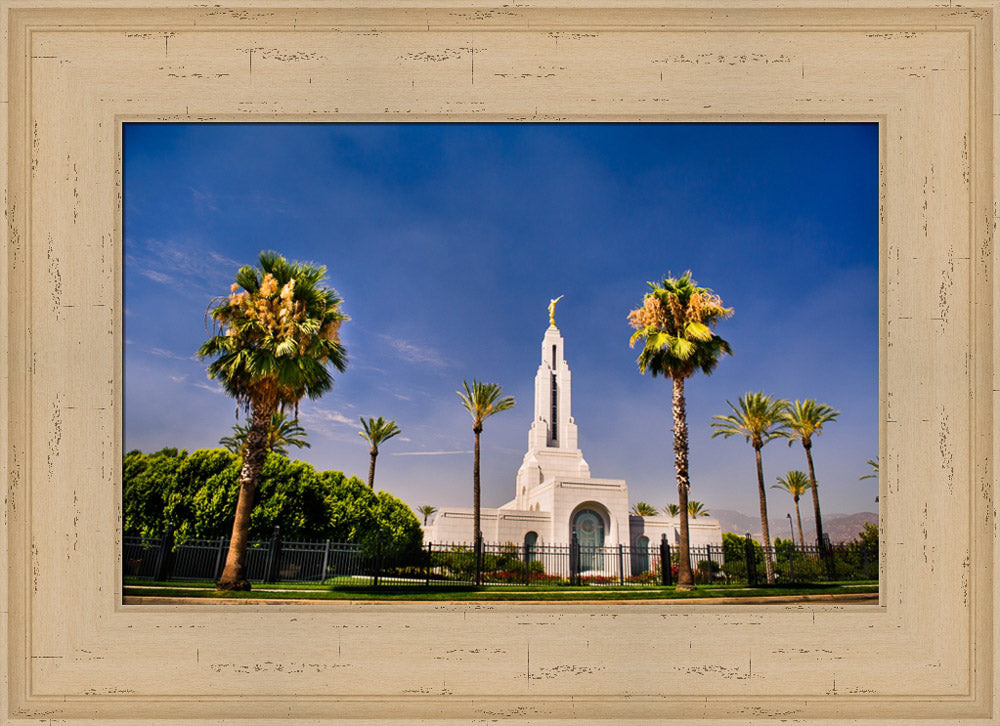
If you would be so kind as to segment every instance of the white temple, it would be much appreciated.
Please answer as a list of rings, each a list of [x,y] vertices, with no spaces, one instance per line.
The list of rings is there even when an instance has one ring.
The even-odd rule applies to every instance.
[[[553,300],[550,304],[550,324],[542,339],[540,363],[535,376],[534,414],[528,435],[528,447],[516,476],[515,498],[500,508],[481,508],[481,524],[484,542],[526,545],[564,545],[570,543],[573,531],[582,546],[656,546],[664,533],[672,547],[679,541],[679,519],[667,516],[641,517],[630,514],[628,488],[624,479],[593,478],[578,444],[577,427],[571,414],[571,373],[564,357],[564,341],[553,320]],[[473,540],[473,508],[441,507],[433,521],[425,530],[424,542],[470,544]],[[721,529],[716,518],[701,517],[688,520],[691,546],[721,545]],[[671,486],[666,494],[676,491]]]

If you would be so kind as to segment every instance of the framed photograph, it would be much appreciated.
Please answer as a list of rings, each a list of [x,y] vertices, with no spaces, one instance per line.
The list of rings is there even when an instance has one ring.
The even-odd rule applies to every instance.
[[[443,2],[426,7],[386,2],[361,8],[324,0],[302,8],[257,1],[233,8],[124,1],[110,7],[3,0],[0,5],[7,62],[3,72],[6,265],[0,267],[8,335],[2,338],[5,496],[0,544],[0,620],[6,634],[1,720],[15,724],[51,720],[130,723],[286,720],[292,722],[597,722],[849,720],[991,723],[996,721],[994,481],[995,433],[994,187],[995,5],[831,4],[813,7],[638,2],[620,6],[553,1],[529,7]],[[516,603],[365,603],[137,606],[122,604],[123,306],[123,128],[130,122],[323,122],[655,123],[856,122],[879,125],[878,350],[880,588],[878,604],[731,605]],[[778,302],[793,291],[774,284],[770,293]]]

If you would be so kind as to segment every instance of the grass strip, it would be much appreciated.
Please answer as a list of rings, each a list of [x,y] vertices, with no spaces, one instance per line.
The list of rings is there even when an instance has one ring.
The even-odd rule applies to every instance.
[[[878,594],[878,583],[853,585],[834,584],[820,586],[784,587],[735,587],[713,586],[697,587],[690,591],[678,591],[674,588],[649,588],[619,589],[590,587],[586,588],[479,589],[456,586],[437,588],[394,586],[375,588],[358,587],[293,590],[283,589],[260,589],[247,592],[231,591],[217,591],[211,586],[199,589],[125,585],[124,594],[130,596],[173,598],[282,599],[404,601],[571,601],[578,600],[599,601],[660,600],[706,598],[756,598],[844,594]]]

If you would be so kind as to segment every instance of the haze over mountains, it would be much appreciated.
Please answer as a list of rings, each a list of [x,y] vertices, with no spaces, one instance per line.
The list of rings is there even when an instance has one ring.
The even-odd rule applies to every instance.
[[[835,513],[827,514],[821,512],[824,529],[832,543],[847,542],[857,538],[866,523],[878,525],[878,514],[874,512],[862,512],[850,514]],[[732,532],[743,535],[749,532],[758,542],[761,538],[760,515],[749,515],[733,510],[710,508],[711,516],[718,519],[723,532]],[[807,546],[815,545],[815,533],[814,518],[806,515],[807,511],[812,514],[812,502],[800,502],[804,538]],[[771,538],[779,537],[786,540],[790,536],[788,520],[784,515],[776,518],[774,509],[769,506],[769,525]],[[795,541],[799,540],[794,510],[791,510],[792,520],[795,531]]]

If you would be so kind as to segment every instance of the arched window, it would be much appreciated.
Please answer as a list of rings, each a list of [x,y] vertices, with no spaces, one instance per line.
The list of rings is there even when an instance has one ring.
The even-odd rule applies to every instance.
[[[525,535],[524,540],[525,560],[530,561],[534,558],[534,554],[538,538],[538,533],[531,531]]]
[[[572,530],[575,534],[580,553],[580,565],[581,571],[598,571],[602,569],[604,563],[603,550],[605,538],[605,524],[604,519],[599,513],[592,509],[581,509],[574,515],[572,523]]]
[[[649,571],[649,538],[646,536],[640,536],[636,542],[636,548],[633,559],[633,575],[639,575]]]

